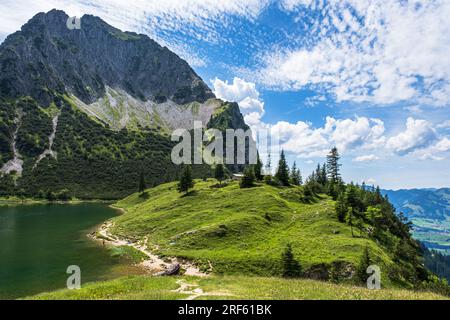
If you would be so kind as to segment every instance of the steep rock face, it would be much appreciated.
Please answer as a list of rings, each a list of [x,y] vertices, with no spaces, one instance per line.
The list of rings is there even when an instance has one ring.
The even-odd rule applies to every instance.
[[[195,101],[187,104],[180,105],[171,100],[160,103],[152,101],[143,101],[132,96],[123,89],[116,89],[106,86],[106,92],[105,96],[90,104],[86,104],[74,96],[72,98],[75,104],[83,111],[92,117],[101,121],[109,126],[112,130],[120,130],[124,128],[131,130],[135,130],[141,127],[153,128],[158,130],[162,133],[168,133],[178,128],[192,129],[194,121],[201,121],[204,128],[210,121],[212,116],[217,110],[221,108],[223,101],[216,99],[210,99],[204,102],[199,102]]]
[[[144,100],[163,102],[169,99],[179,104],[183,104],[195,101],[203,102],[210,98],[214,98],[214,94],[188,64],[166,48],[161,46],[146,36],[122,31],[110,26],[97,17],[86,15],[81,18],[81,28],[70,30],[66,24],[69,17],[62,11],[53,10],[47,13],[38,14],[23,26],[21,30],[9,36],[2,45],[0,51],[0,95],[10,97],[18,97],[29,94],[41,104],[48,105],[52,100],[52,91],[71,93],[87,104],[94,102],[105,95],[105,85],[123,89],[135,97]]]

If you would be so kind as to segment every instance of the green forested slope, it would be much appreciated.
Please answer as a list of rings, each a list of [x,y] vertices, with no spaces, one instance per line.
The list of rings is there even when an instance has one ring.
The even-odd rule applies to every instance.
[[[23,114],[17,138],[17,147],[24,161],[22,174],[17,180],[17,187],[13,182],[14,173],[1,177],[0,192],[4,195],[17,193],[35,196],[49,192],[57,193],[65,189],[69,190],[72,195],[83,198],[118,199],[136,190],[141,169],[145,172],[149,185],[173,179],[177,174],[175,168],[171,168],[170,153],[173,144],[168,137],[147,129],[136,131],[122,130],[118,132],[110,130],[104,125],[93,120],[84,113],[76,109],[67,98],[59,97],[54,100],[59,112],[58,125],[53,147],[56,157],[47,156],[35,167],[38,156],[48,147],[49,136],[52,130],[51,117],[47,115],[46,109],[37,106],[36,102],[30,98],[24,98],[14,102],[1,104],[2,116],[8,117],[9,122],[2,125],[4,131],[12,132],[16,125],[12,120],[19,109]],[[11,151],[2,153],[3,164],[12,158]],[[5,135],[4,139],[10,144],[11,140]]]

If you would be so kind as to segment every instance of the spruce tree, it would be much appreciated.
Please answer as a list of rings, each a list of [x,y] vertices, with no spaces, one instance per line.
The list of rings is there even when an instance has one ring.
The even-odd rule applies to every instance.
[[[340,184],[341,182],[340,169],[341,164],[339,164],[339,161],[340,157],[338,151],[336,147],[333,147],[327,157],[327,162],[326,166],[329,180],[333,184]]]
[[[295,160],[291,169],[290,180],[293,185],[297,185],[297,186],[301,185],[301,175],[300,170],[297,168]]]
[[[258,152],[257,157],[257,161],[254,167],[254,171],[256,179],[259,181],[263,180],[262,169],[263,169],[263,165],[261,161]]]
[[[188,193],[190,189],[194,187],[194,182],[192,177],[192,173],[191,166],[189,165],[185,165],[181,174],[180,179],[178,185],[178,190],[181,194],[183,191],[186,195]]]
[[[382,204],[383,202],[383,197],[381,193],[380,187],[378,186],[377,185],[375,192],[375,200],[377,204]]]
[[[345,217],[347,213],[347,207],[344,194],[342,192],[338,197],[335,206],[335,210],[337,214],[338,220],[339,222],[343,222],[345,221]]]
[[[142,194],[142,192],[143,194],[146,188],[146,184],[145,180],[144,171],[142,170],[141,169],[139,183],[138,188],[138,192]]]
[[[296,260],[295,259],[293,254],[291,245],[287,244],[285,249],[282,255],[283,269],[283,277],[290,278],[298,277],[301,275],[302,269],[300,263]]]
[[[217,181],[218,179],[220,186],[225,177],[225,173],[223,164],[220,163],[216,165],[214,175],[216,180],[217,178]]]
[[[285,157],[284,150],[282,150],[280,155],[280,159],[278,165],[277,171],[275,176],[278,181],[284,186],[289,186],[289,168]]]
[[[322,184],[322,179],[321,175],[322,173],[320,164],[317,164],[317,167],[315,172],[316,182],[320,184]]]
[[[368,278],[367,269],[371,264],[371,260],[368,246],[366,246],[357,269],[357,276],[361,283],[366,283]]]
[[[352,207],[348,207],[347,210],[346,218],[347,222],[351,228],[351,232],[353,238],[354,237],[354,233],[353,229],[354,219],[353,209]]]
[[[322,166],[321,171],[321,181],[322,185],[326,185],[328,181],[326,169],[326,165],[325,162]]]
[[[266,175],[270,175],[272,174],[271,161],[271,156],[270,151],[267,158],[267,162],[265,167],[266,169]]]
[[[245,169],[244,174],[244,175],[241,181],[240,182],[240,187],[243,188],[250,188],[254,186],[255,181],[255,177],[254,170],[252,166],[249,166]]]

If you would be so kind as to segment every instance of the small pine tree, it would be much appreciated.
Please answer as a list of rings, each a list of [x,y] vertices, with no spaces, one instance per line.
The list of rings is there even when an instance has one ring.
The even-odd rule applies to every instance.
[[[366,283],[368,276],[367,272],[367,268],[372,264],[371,261],[370,254],[368,246],[366,246],[357,269],[357,274],[358,280],[362,283]]]
[[[263,165],[260,159],[259,154],[257,156],[257,161],[254,167],[254,171],[256,180],[260,181],[264,180],[263,179],[262,171]]]
[[[326,170],[326,166],[327,165],[323,164],[320,171],[320,179],[319,183],[320,183],[324,186],[326,186],[328,182],[328,180]]]
[[[194,182],[192,176],[192,171],[190,165],[185,165],[181,174],[180,179],[178,185],[178,190],[181,194],[183,192],[187,194],[190,191],[188,190],[194,187]]]
[[[244,174],[244,175],[241,181],[240,182],[240,187],[243,188],[250,188],[254,186],[255,180],[255,176],[254,172],[253,167],[249,166],[245,169]]]
[[[269,153],[267,158],[267,162],[265,167],[266,175],[270,175],[272,174],[271,161],[271,154]]]
[[[297,186],[301,185],[302,180],[300,171],[296,166],[296,162],[294,161],[291,171],[291,173],[290,180],[293,185],[297,185]]]
[[[225,177],[225,173],[223,164],[220,163],[216,165],[214,175],[216,180],[217,179],[219,182],[219,184],[221,184]]]
[[[338,220],[340,222],[345,222],[345,217],[348,211],[347,212],[347,207],[344,194],[342,192],[338,197],[335,206],[335,210],[337,214]]]
[[[346,216],[346,220],[350,227],[351,227],[351,232],[353,238],[354,236],[353,226],[354,218],[353,209],[352,207],[348,207]]]
[[[321,175],[322,173],[320,164],[317,164],[317,169],[316,167],[315,174],[316,182],[322,184],[322,179]]]
[[[291,245],[287,244],[285,249],[282,255],[283,269],[283,277],[290,278],[300,277],[302,270],[300,263],[296,260],[295,260]]]
[[[284,150],[282,150],[280,155],[280,159],[278,165],[277,171],[275,176],[278,181],[284,186],[288,186],[290,185],[289,180],[289,168],[285,157]]]
[[[146,184],[145,180],[144,171],[142,170],[141,169],[139,183],[138,188],[138,192],[140,193],[144,193],[144,192],[146,188]]]
[[[383,202],[383,197],[381,193],[380,187],[378,186],[377,185],[375,192],[375,200],[376,204],[382,204]]]

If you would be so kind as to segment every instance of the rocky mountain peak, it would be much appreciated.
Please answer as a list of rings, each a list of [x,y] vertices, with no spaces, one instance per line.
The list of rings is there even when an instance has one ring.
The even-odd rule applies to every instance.
[[[128,32],[124,32],[109,25],[98,17],[85,14],[81,19],[80,29],[71,29],[67,27],[68,14],[59,10],[53,10],[46,13],[39,13],[23,26],[21,30],[9,36],[0,47],[0,96],[14,98],[29,94],[40,103],[46,105],[51,102],[54,93],[67,93],[72,94],[85,103],[89,104],[104,96],[106,86],[124,90],[132,96],[143,101],[151,100],[159,103],[171,100],[178,104],[184,104],[192,102],[203,102],[215,96],[203,81],[188,64],[174,53],[144,35]]]

